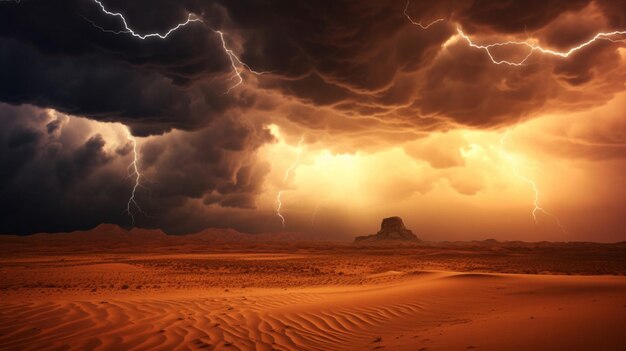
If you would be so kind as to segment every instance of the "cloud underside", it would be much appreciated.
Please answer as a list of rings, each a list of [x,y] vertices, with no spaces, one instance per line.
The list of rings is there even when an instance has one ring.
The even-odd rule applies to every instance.
[[[423,30],[404,17],[406,1],[259,1],[237,0],[207,1],[104,1],[110,10],[125,13],[129,25],[139,33],[160,32],[184,21],[191,12],[203,20],[179,29],[166,39],[138,39],[123,33],[119,18],[104,15],[92,0],[56,1],[34,0],[0,5],[0,154],[0,196],[3,200],[0,232],[26,233],[84,228],[106,221],[125,224],[127,217],[122,211],[132,179],[117,179],[126,172],[131,150],[120,125],[99,127],[94,122],[118,122],[128,127],[135,136],[148,137],[141,147],[141,161],[153,201],[145,205],[154,217],[143,224],[180,232],[214,224],[251,228],[260,219],[252,213],[272,171],[272,161],[259,157],[259,150],[276,141],[267,126],[279,125],[289,139],[307,135],[306,142],[333,152],[371,152],[395,146],[406,147],[405,154],[438,170],[466,166],[463,158],[441,146],[452,145],[454,150],[468,146],[458,136],[432,137],[454,129],[497,130],[548,115],[588,111],[607,103],[624,90],[626,75],[624,43],[600,40],[565,58],[535,52],[522,66],[496,65],[484,50],[473,48],[457,33],[459,27],[478,44],[527,39],[560,52],[586,41],[598,32],[626,28],[626,6],[620,1],[559,0],[504,5],[491,1],[411,2],[406,13],[425,24],[442,17],[446,19]],[[561,157],[600,160],[623,158],[623,119],[613,118],[605,125],[588,126],[588,134],[560,141]],[[257,76],[238,63],[244,83],[230,90],[238,81],[217,30],[224,32],[226,43],[250,68],[267,74]],[[515,45],[493,49],[492,54],[503,60],[519,61],[529,54],[529,47]],[[451,175],[448,181],[461,193],[474,194],[481,185]],[[223,214],[234,207],[248,213],[236,218]],[[201,220],[193,216],[208,216],[200,207],[214,208],[215,217]]]

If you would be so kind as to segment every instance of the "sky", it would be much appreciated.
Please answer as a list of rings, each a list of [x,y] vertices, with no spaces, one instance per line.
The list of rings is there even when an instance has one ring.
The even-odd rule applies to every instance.
[[[342,240],[376,232],[383,217],[400,216],[419,238],[429,240],[623,241],[626,237],[626,2],[602,0],[485,1],[271,0],[63,0],[0,1],[0,234],[82,231],[104,223],[159,229],[172,234],[194,233],[209,228],[232,228],[244,232],[303,232],[319,237]]]

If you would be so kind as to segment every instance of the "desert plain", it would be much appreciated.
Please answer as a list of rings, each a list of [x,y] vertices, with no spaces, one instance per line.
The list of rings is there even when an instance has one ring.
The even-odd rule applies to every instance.
[[[496,242],[498,241],[391,243],[372,245],[308,240],[295,234],[243,234],[228,230],[210,230],[186,236],[169,236],[159,231],[135,229],[128,231],[113,225],[103,225],[90,231],[59,234],[40,234],[26,237],[0,236],[0,350],[423,350],[626,350],[626,244]]]

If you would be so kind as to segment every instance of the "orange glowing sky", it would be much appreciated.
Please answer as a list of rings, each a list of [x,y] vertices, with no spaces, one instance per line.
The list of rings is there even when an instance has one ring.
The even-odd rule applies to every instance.
[[[620,158],[626,145],[609,140],[600,143],[594,139],[602,131],[597,128],[623,127],[623,112],[626,108],[626,94],[621,94],[605,105],[582,112],[550,115],[506,128],[486,131],[463,129],[432,133],[426,137],[396,145],[388,145],[364,152],[334,153],[318,143],[304,144],[300,159],[286,183],[282,182],[284,173],[297,159],[297,140],[281,134],[278,125],[271,128],[279,141],[264,148],[261,155],[272,161],[272,170],[260,203],[270,213],[275,203],[275,194],[283,189],[283,208],[287,229],[310,225],[311,230],[329,230],[333,226],[323,222],[345,222],[346,229],[366,232],[374,228],[383,216],[400,215],[425,238],[434,240],[443,237],[451,239],[484,238],[519,238],[527,240],[569,240],[592,239],[588,233],[594,231],[599,239],[620,240],[620,233],[611,231],[623,225],[624,177],[625,161]],[[532,214],[534,207],[534,188],[528,180],[534,181],[538,190],[540,207],[557,218],[538,211],[536,222]],[[503,149],[502,140],[508,130],[508,136]]]

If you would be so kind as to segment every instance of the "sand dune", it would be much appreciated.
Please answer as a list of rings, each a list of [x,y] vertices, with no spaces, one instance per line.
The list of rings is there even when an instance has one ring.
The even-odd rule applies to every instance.
[[[101,226],[93,231],[54,235],[44,234],[23,238],[0,236],[0,350],[444,350],[626,350],[626,337],[622,330],[626,322],[626,243],[606,244],[580,243],[500,243],[493,241],[458,243],[422,243],[406,246],[368,246],[334,243],[301,243],[270,241],[271,236],[238,236],[236,244],[213,239],[217,232],[181,237],[168,236],[157,231],[129,232],[117,227]]]
[[[431,272],[384,284],[353,287],[338,286],[292,289],[254,289],[243,294],[239,292],[206,293],[199,290],[174,293],[135,295],[127,298],[95,299],[87,298],[0,302],[0,348],[4,350],[83,349],[108,350],[191,350],[196,349],[219,350],[446,350],[454,349],[506,350],[623,350],[626,344],[623,328],[626,323],[626,277],[541,276]]]

